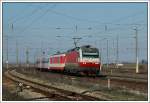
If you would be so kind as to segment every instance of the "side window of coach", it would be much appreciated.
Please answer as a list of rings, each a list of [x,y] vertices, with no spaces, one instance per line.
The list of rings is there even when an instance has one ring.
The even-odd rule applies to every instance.
[[[56,58],[58,59],[58,63],[60,63],[60,57]]]

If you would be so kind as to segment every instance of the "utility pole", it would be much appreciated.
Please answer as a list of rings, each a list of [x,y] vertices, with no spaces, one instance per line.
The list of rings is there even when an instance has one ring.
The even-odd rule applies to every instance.
[[[18,42],[16,40],[16,66],[19,67],[19,63],[18,60],[19,62],[18,55]]]
[[[99,41],[100,50],[99,48],[100,52],[99,55],[100,53],[100,61],[101,65],[100,66],[100,71],[102,69],[103,63],[103,56],[102,58],[103,50],[102,45],[101,45],[103,40],[107,39],[105,38],[104,38],[100,40]]]
[[[108,64],[109,60],[108,55],[108,38],[107,41],[107,67],[108,69]],[[105,25],[105,32],[107,32],[107,25]]]
[[[99,52],[100,62],[100,66],[99,75],[101,73],[102,65],[102,51],[101,42],[99,40]]]
[[[107,69],[108,67],[109,60],[108,55],[108,38],[107,40]]]
[[[119,37],[118,34],[116,40],[117,38],[117,43],[116,47],[117,45],[116,54],[116,67],[118,68],[119,56],[119,43],[118,45],[119,41]]]
[[[29,65],[29,56],[28,58],[29,54],[28,48],[26,48],[26,66],[28,69]]]
[[[113,61],[112,61],[114,65],[115,63],[115,54],[116,56],[115,51],[115,40],[113,38],[113,54],[112,52],[113,56],[113,59],[112,57]]]
[[[34,69],[36,66],[36,51],[34,54]]]
[[[7,42],[7,56],[6,65],[7,70],[8,68],[8,37],[6,38]]]
[[[135,43],[136,43],[135,48],[136,54],[135,52],[136,60],[136,73],[140,73],[139,72],[138,59],[138,31],[137,27],[133,30],[135,30]]]
[[[102,68],[102,49],[101,47],[99,52],[100,60],[100,72]]]
[[[40,60],[40,72],[42,70],[42,66],[43,56],[43,48],[42,50],[43,46],[43,41],[41,41],[41,51],[40,55],[41,53]]]

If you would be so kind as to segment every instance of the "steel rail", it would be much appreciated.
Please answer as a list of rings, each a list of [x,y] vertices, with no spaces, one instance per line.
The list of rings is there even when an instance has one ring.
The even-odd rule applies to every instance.
[[[38,89],[39,90],[47,93],[50,94],[58,95],[59,97],[64,98],[64,100],[79,101],[86,101],[84,100],[89,101],[98,101],[103,100],[105,99],[101,99],[90,96],[85,95],[77,93],[70,91],[65,90],[57,88],[43,84],[30,80],[20,77],[16,75],[14,75],[11,73],[9,72],[11,71],[7,71],[5,74],[5,75],[14,81],[23,83],[30,86],[35,89]],[[59,101],[59,98],[58,99]]]

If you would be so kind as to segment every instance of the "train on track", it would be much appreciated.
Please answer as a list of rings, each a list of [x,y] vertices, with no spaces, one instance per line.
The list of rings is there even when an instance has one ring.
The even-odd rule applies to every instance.
[[[93,47],[90,45],[85,45],[83,46],[74,48],[63,53],[59,53],[49,56],[45,58],[41,58],[41,57],[37,59],[36,65],[38,69],[45,69],[53,71],[57,71],[70,73],[83,74],[88,74],[86,75],[92,74],[96,74],[96,75],[100,73],[100,69],[101,63],[99,57],[99,50],[97,48]]]

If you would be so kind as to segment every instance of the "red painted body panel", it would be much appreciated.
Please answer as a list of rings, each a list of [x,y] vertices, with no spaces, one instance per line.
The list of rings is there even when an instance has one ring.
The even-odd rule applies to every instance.
[[[78,57],[79,55],[77,51],[73,51],[66,54],[66,63],[78,63]]]
[[[56,64],[61,63],[59,64],[65,63],[65,58],[67,57],[63,56],[59,56],[57,57],[51,57],[50,60],[50,64]]]
[[[90,62],[79,62],[79,66],[81,67],[85,67],[98,68],[99,69],[100,68],[100,64],[98,64]]]
[[[62,55],[58,55],[60,56],[56,56],[50,57],[50,63],[49,61],[50,65],[48,68],[48,69],[53,70],[58,70],[63,71],[64,69],[64,67],[60,65],[65,63],[65,60],[66,56]]]
[[[50,64],[52,64],[52,58],[50,58]]]
[[[61,64],[65,63],[66,56],[61,56],[60,58],[60,62]]]
[[[58,57],[53,57],[54,61],[53,59],[53,63],[56,63],[54,64],[58,63]]]

